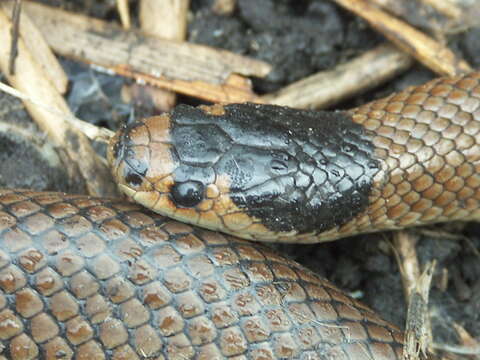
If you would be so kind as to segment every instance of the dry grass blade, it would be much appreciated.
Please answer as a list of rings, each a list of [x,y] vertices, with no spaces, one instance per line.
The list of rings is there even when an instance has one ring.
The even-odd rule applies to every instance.
[[[420,267],[419,265],[415,247],[417,240],[412,234],[406,231],[398,231],[393,234],[393,248],[402,277],[402,281],[405,298],[409,299],[418,282],[420,275]]]

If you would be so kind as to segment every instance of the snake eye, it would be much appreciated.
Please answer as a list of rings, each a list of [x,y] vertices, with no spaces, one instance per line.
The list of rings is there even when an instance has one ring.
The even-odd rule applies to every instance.
[[[189,181],[181,183],[175,183],[172,189],[172,195],[176,204],[176,205],[184,207],[193,207],[198,204],[203,200],[204,194],[204,186],[202,183],[195,181]]]

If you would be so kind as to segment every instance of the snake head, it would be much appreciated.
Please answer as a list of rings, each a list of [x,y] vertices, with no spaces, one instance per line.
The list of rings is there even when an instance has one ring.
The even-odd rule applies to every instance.
[[[357,205],[369,196],[355,184],[366,184],[368,167],[361,166],[364,146],[361,131],[343,115],[339,115],[319,126],[318,112],[291,109],[277,106],[245,104],[194,107],[180,105],[169,113],[136,122],[121,129],[110,143],[108,157],[114,176],[121,190],[136,201],[158,213],[186,222],[250,239],[267,241],[282,237],[290,242],[301,234],[306,238],[318,230],[335,227],[352,212],[352,200]],[[356,150],[355,160],[348,153]]]

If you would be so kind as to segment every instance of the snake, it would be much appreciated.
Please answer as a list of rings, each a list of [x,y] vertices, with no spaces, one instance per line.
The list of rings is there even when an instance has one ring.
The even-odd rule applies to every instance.
[[[436,79],[347,111],[312,111],[262,104],[239,104],[199,106],[178,105],[171,112],[137,121],[122,127],[111,140],[106,155],[119,188],[133,201],[27,190],[0,189],[0,359],[353,359],[402,359],[404,332],[320,276],[257,241],[273,241],[307,243],[326,241],[367,232],[389,230],[453,220],[477,220],[480,215],[480,72],[460,76]]]

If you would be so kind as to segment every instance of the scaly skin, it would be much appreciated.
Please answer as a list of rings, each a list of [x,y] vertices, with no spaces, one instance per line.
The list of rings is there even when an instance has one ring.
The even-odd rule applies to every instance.
[[[362,305],[310,271],[260,245],[170,220],[133,204],[120,201],[68,195],[4,189],[0,193],[0,337],[3,359],[190,359],[266,359],[283,358],[306,359],[401,359],[403,333]],[[120,187],[136,200],[159,211],[192,222],[255,239],[307,242],[338,238],[362,232],[385,230],[440,221],[478,219],[480,211],[480,73],[474,73],[461,78],[436,80],[347,112],[331,114],[299,111],[262,105],[211,106],[198,111],[183,107],[171,114],[149,119],[121,131],[111,142],[109,158]],[[252,168],[241,169],[236,159],[218,166],[214,180],[201,185],[198,178],[188,180],[189,170],[178,171],[178,165],[222,158],[211,145],[215,142],[225,149],[241,146],[250,147],[249,140],[258,151],[246,160],[263,160],[278,179],[261,190],[280,192],[283,203],[287,194],[311,201],[302,211],[307,214],[327,202],[327,209],[320,210],[322,230],[309,229],[316,216],[296,227],[298,202],[278,210],[269,203],[258,210],[249,206],[261,199],[262,191],[253,190],[254,199],[239,195],[239,180],[254,183],[253,189],[262,188],[267,175],[253,162],[243,161]],[[291,125],[292,138],[273,138],[264,124],[258,126],[264,133],[262,137],[223,125],[222,131],[236,134],[219,141],[202,139],[203,133],[214,132],[217,122],[227,116],[241,119],[244,114],[277,116]],[[186,148],[188,133],[177,135],[174,127],[191,121],[183,115],[192,114],[207,124],[195,142],[209,146]],[[316,115],[331,122],[314,130]],[[265,151],[258,143],[284,144]],[[314,198],[314,188],[325,192],[324,198]],[[267,157],[271,149],[276,155],[270,163]],[[304,173],[291,175],[295,165]],[[303,119],[312,126],[301,129]],[[301,191],[294,191],[291,178]],[[234,168],[238,175],[223,171]],[[277,122],[274,132],[283,126]],[[234,153],[243,155],[242,147]],[[251,125],[257,122],[242,119]]]
[[[180,223],[150,212],[132,203],[74,195],[25,191],[1,190],[0,195],[0,336],[4,359],[183,359],[279,359],[401,359],[403,333],[394,326],[380,319],[373,311],[293,261],[289,260],[261,245]]]
[[[244,104],[218,105],[200,108],[178,107],[168,114],[139,121],[120,131],[110,147],[109,156],[116,180],[122,190],[137,201],[159,213],[187,222],[252,240],[294,242],[319,242],[370,232],[456,220],[480,219],[480,72],[456,78],[433,80],[422,86],[414,87],[347,112],[318,112],[263,105]]]

